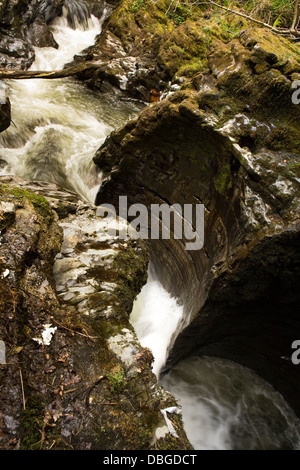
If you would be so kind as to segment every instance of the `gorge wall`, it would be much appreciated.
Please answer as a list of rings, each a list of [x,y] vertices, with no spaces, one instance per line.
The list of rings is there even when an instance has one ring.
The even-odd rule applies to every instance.
[[[292,101],[292,83],[299,78],[299,53],[296,45],[270,32],[252,26],[240,30],[238,37],[230,40],[214,36],[202,56],[202,69],[190,75],[183,66],[184,60],[170,52],[167,62],[165,48],[180,42],[178,30],[183,34],[197,26],[199,34],[206,23],[198,18],[197,22],[187,21],[164,37],[156,50],[156,70],[170,79],[168,92],[161,91],[163,99],[143,110],[137,120],[130,122],[122,129],[112,133],[93,159],[108,177],[99,190],[96,203],[110,202],[117,207],[119,195],[128,195],[128,204],[142,203],[150,209],[152,204],[205,204],[205,234],[204,249],[196,251],[185,251],[184,240],[147,240],[158,277],[167,290],[179,298],[184,303],[185,317],[181,325],[182,331],[173,344],[166,370],[182,357],[191,354],[208,354],[228,358],[252,368],[280,391],[298,414],[300,410],[297,387],[299,370],[291,361],[291,345],[299,328],[298,306],[299,248],[299,109]],[[141,43],[128,39],[123,49],[134,56]],[[147,45],[143,49],[144,55],[149,57]],[[119,31],[114,22],[114,31]],[[122,11],[117,9],[120,19]],[[153,73],[149,73],[153,84]]]

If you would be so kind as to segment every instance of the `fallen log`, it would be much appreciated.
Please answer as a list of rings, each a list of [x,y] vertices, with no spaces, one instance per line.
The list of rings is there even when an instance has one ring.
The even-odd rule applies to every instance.
[[[88,63],[67,67],[65,69],[53,71],[36,71],[26,70],[28,71],[20,70],[8,70],[0,69],[0,79],[54,79],[63,78],[76,75],[76,74],[84,71],[90,69],[96,69],[101,67],[102,63],[90,62],[86,62]]]

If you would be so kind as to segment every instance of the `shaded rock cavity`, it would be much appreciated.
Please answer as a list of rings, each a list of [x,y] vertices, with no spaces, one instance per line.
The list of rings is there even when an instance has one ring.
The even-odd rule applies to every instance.
[[[11,120],[11,107],[9,98],[7,97],[5,85],[4,86],[1,82],[0,85],[0,132],[4,131],[6,129],[10,126]]]
[[[296,310],[299,294],[296,284],[299,276],[299,206],[298,155],[290,151],[275,151],[272,147],[272,133],[275,126],[271,120],[253,115],[242,117],[244,103],[237,101],[233,104],[226,95],[216,95],[218,88],[212,77],[207,77],[206,84],[210,81],[210,90],[203,82],[198,91],[175,92],[166,99],[145,109],[138,118],[110,136],[96,154],[95,161],[109,176],[98,192],[96,203],[110,202],[118,207],[119,196],[127,194],[129,204],[143,203],[150,210],[153,203],[205,205],[204,238],[204,249],[185,251],[185,240],[147,240],[157,277],[165,288],[184,304],[184,312],[180,334],[176,333],[166,370],[183,357],[192,354],[209,354],[232,359],[253,369],[279,390],[299,415],[300,409],[298,384],[299,370],[291,361],[291,345],[300,326]],[[299,128],[294,121],[289,131],[299,138]],[[244,138],[250,130],[254,147]],[[228,114],[224,120],[225,106]]]

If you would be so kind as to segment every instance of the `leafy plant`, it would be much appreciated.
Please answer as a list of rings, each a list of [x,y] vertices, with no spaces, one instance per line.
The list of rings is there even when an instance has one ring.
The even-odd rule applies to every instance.
[[[116,395],[119,394],[124,384],[124,370],[122,369],[118,369],[114,374],[110,373],[107,376],[107,377],[109,381],[110,388],[112,393]]]
[[[147,7],[145,3],[145,0],[135,0],[132,5],[131,8],[131,12],[135,13],[139,11],[141,9],[145,10]]]
[[[178,2],[175,8],[171,8],[168,13],[168,17],[177,25],[179,25],[184,22],[187,18],[191,16],[192,12],[190,7],[188,5],[182,4]]]

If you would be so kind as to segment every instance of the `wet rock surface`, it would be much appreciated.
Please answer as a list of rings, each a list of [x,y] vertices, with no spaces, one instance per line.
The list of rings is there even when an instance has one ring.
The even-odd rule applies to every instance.
[[[5,87],[1,83],[0,86],[0,132],[4,131],[6,129],[10,126],[11,120],[11,107],[9,98],[7,96]]]
[[[25,2],[22,0],[6,0],[0,3],[0,67],[8,69],[26,70],[31,66],[35,59],[35,54],[34,47],[49,47],[58,48],[58,44],[55,40],[51,31],[51,22],[56,18],[62,16],[64,9],[69,26],[75,29],[78,24],[85,26],[91,13],[101,18],[106,2],[88,1],[54,0],[29,0]]]
[[[168,291],[178,296],[185,306],[185,319],[182,323],[182,333],[177,337],[166,368],[170,367],[181,358],[191,354],[209,354],[228,358],[252,368],[282,393],[298,414],[300,413],[297,388],[299,371],[291,361],[291,345],[299,328],[299,319],[296,311],[299,297],[296,280],[299,276],[299,108],[292,101],[292,80],[299,67],[299,61],[281,64],[277,54],[271,53],[269,35],[264,36],[266,43],[263,50],[258,45],[262,34],[253,29],[228,45],[228,55],[218,43],[214,44],[208,57],[210,71],[195,75],[185,89],[174,92],[158,103],[148,106],[138,118],[110,136],[96,154],[95,163],[110,176],[102,186],[97,197],[97,204],[109,201],[117,205],[119,195],[128,194],[129,204],[142,203],[150,210],[151,204],[205,204],[205,232],[204,249],[186,252],[183,241],[169,240],[148,240],[149,248],[159,278]],[[262,61],[268,70],[265,75],[252,68],[254,57],[256,66]],[[285,40],[279,42],[284,49]]]
[[[116,237],[105,218],[97,216],[95,207],[79,201],[76,195],[59,190],[54,184],[27,182],[15,177],[1,177],[0,197],[1,225],[1,267],[0,284],[1,294],[0,339],[5,346],[6,358],[0,365],[1,384],[0,447],[6,449],[115,449],[191,448],[182,429],[181,417],[175,417],[180,434],[179,439],[167,434],[160,438],[159,430],[166,427],[161,410],[175,403],[173,398],[158,386],[156,379],[151,371],[152,355],[149,350],[141,347],[128,319],[134,297],[145,281],[149,254],[141,241]]]
[[[40,2],[33,0],[26,2],[15,0],[6,0],[2,5],[0,12],[0,48],[1,52],[0,67],[10,69],[28,69],[35,59],[34,46],[57,46],[40,9]],[[53,3],[59,4],[58,1]]]

